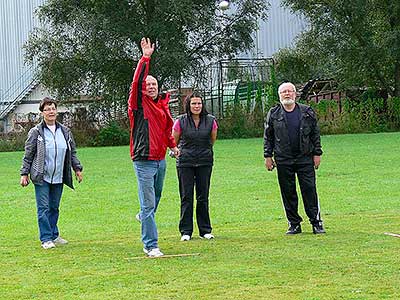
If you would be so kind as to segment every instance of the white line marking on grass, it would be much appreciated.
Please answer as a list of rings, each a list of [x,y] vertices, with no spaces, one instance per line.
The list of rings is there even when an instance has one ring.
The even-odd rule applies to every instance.
[[[383,234],[387,235],[400,238],[400,234],[386,232]]]
[[[183,257],[194,256],[198,256],[201,254],[199,253],[190,253],[186,254],[175,254],[165,255],[157,257],[142,256],[138,257],[124,258],[128,260],[142,259],[146,259],[165,258],[170,258]]]

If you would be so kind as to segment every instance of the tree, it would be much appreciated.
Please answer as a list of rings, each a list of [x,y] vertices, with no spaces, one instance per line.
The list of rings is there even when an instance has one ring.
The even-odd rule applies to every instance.
[[[316,71],[320,73],[322,68],[329,77],[333,75],[344,87],[353,86],[366,86],[387,91],[391,96],[400,96],[400,2],[388,0],[284,0],[284,3],[294,11],[305,15],[310,23],[309,30],[301,35],[294,53],[309,64],[319,65],[317,68],[310,68],[310,74]]]
[[[70,97],[82,93],[116,102],[125,104],[130,82],[133,74],[134,61],[140,58],[140,39],[144,36],[149,37],[156,45],[156,50],[152,58],[151,73],[158,77],[160,85],[175,85],[182,77],[192,78],[201,74],[199,66],[210,60],[224,56],[233,56],[239,52],[250,48],[253,42],[252,33],[257,28],[258,20],[266,18],[267,2],[262,0],[242,0],[230,1],[235,8],[223,13],[219,11],[215,0],[55,0],[50,0],[37,11],[44,27],[35,29],[26,45],[26,57],[28,61],[37,61],[39,78],[43,84],[62,98]]]

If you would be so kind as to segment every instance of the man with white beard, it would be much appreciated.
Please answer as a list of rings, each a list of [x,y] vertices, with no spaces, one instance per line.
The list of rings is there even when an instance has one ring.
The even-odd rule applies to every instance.
[[[311,224],[314,235],[325,233],[320,214],[320,208],[316,188],[315,169],[319,168],[322,152],[320,140],[320,133],[315,113],[310,106],[299,103],[296,103],[296,89],[294,85],[288,81],[279,86],[278,91],[281,103],[274,107],[268,112],[265,124],[264,139],[264,155],[266,168],[270,171],[277,167],[279,185],[287,219],[288,219],[289,227],[286,234],[298,234],[302,232],[301,225],[302,219],[298,212],[298,196],[296,190],[296,175],[299,182],[301,192],[305,210]]]

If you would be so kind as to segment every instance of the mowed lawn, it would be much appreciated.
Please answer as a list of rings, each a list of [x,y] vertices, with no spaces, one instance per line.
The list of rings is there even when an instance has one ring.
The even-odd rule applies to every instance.
[[[168,168],[164,191],[157,217],[161,250],[166,254],[200,254],[191,256],[155,259],[144,258],[140,236],[140,225],[134,217],[139,208],[136,183],[128,147],[100,148],[79,148],[78,155],[84,165],[84,182],[76,185],[75,192],[66,188],[62,199],[59,225],[62,236],[70,241],[69,245],[50,250],[43,250],[39,244],[33,185],[23,188],[19,186],[19,169],[23,152],[0,153],[0,299],[248,299],[400,299],[400,238],[384,235],[384,231],[400,233],[400,133],[322,136],[324,154],[317,178],[322,215],[327,231],[327,235],[313,235],[302,206],[299,210],[304,219],[302,235],[285,236],[287,225],[281,202],[276,172],[267,172],[264,166],[262,139],[235,140],[218,140],[215,146],[215,162],[210,197],[211,217],[215,239],[210,241],[200,240],[196,229],[193,240],[186,242],[179,242],[179,198],[174,160],[168,157]]]

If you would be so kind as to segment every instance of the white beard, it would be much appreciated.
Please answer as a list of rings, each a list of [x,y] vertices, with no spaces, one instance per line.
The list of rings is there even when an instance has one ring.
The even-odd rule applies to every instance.
[[[295,103],[295,100],[289,99],[282,99],[281,102],[283,105],[291,105]]]

